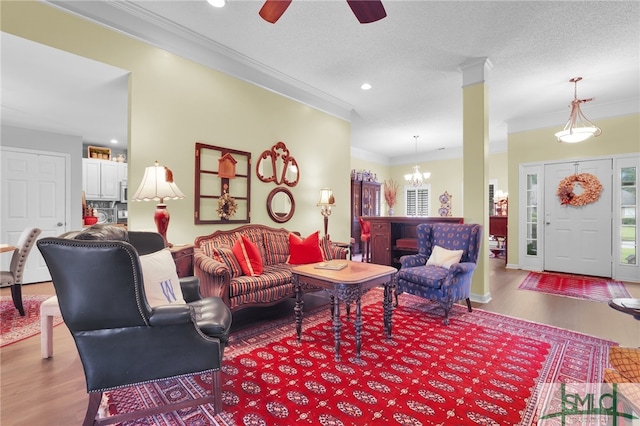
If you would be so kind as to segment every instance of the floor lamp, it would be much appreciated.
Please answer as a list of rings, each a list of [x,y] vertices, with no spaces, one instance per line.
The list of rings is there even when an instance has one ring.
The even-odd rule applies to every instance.
[[[162,236],[165,242],[165,246],[169,247],[173,246],[167,240],[166,235],[170,219],[170,214],[164,201],[166,199],[180,199],[186,198],[174,182],[172,171],[166,167],[160,166],[156,160],[154,166],[146,167],[144,176],[139,187],[133,196],[132,201],[159,201],[156,207],[154,218],[158,233]]]
[[[335,204],[335,200],[331,189],[327,188],[322,188],[320,194],[320,199],[317,206],[321,207],[321,213],[324,219],[324,232],[325,236],[329,241],[328,228],[328,219],[331,214],[331,209]]]

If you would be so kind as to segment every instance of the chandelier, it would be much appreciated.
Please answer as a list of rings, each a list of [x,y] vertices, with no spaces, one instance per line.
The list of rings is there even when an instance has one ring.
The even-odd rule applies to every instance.
[[[413,173],[404,175],[405,180],[414,187],[419,187],[423,185],[424,180],[429,179],[431,173],[427,172],[421,173],[419,167],[416,163],[413,167]],[[417,141],[420,136],[413,136],[415,140],[415,145],[416,161],[417,159]]]
[[[577,99],[577,84],[583,77],[577,77],[568,81],[574,83],[574,99],[571,103],[571,111],[570,116],[563,130],[555,133],[558,142],[572,143],[576,143],[584,141],[592,136],[596,137],[603,133],[601,129],[585,117],[580,108],[580,104],[588,102],[593,100],[593,98],[583,99]]]

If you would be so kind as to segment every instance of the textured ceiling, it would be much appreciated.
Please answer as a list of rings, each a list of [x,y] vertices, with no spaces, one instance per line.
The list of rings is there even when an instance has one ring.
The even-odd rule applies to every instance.
[[[419,157],[428,158],[459,152],[462,142],[462,75],[457,67],[474,58],[487,57],[493,66],[488,73],[490,136],[492,148],[500,150],[506,146],[507,131],[546,126],[562,127],[567,119],[574,86],[567,81],[577,75],[585,78],[578,86],[578,97],[596,97],[583,110],[591,119],[640,111],[640,3],[635,1],[557,2],[533,1],[383,1],[388,17],[372,24],[359,24],[345,1],[295,0],[276,24],[268,24],[257,15],[262,2],[228,0],[225,8],[215,9],[203,1],[53,2],[60,6],[164,48],[329,111],[352,120],[352,148],[396,164],[415,161],[413,135],[419,135]],[[235,67],[224,66],[221,57],[236,61]],[[374,86],[366,92],[359,88],[364,81]],[[253,78],[260,71],[271,79]],[[550,133],[549,143],[556,141]]]

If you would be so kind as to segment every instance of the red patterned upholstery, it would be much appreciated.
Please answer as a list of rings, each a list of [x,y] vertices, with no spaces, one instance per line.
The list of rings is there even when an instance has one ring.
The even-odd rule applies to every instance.
[[[219,296],[232,311],[251,306],[271,305],[294,295],[294,290],[290,265],[286,263],[290,253],[289,235],[291,231],[273,228],[262,225],[245,225],[234,229],[217,231],[210,235],[196,238],[194,252],[194,273],[200,279],[201,291],[204,296]],[[259,248],[263,262],[263,272],[255,277],[244,274],[237,274],[235,264],[219,254],[220,247],[232,247],[241,236],[245,236]],[[323,259],[346,258],[348,250],[335,246],[329,242],[320,241],[320,248],[323,253]]]

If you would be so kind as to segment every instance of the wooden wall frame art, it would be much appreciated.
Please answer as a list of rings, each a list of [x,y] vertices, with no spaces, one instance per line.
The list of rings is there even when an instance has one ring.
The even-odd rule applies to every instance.
[[[264,151],[260,156],[256,164],[256,173],[259,180],[266,183],[273,182],[277,185],[286,185],[290,187],[296,186],[300,178],[300,171],[296,159],[290,153],[284,142],[280,141],[268,150]]]
[[[251,175],[252,165],[250,152],[209,145],[196,142],[195,147],[195,177],[194,218],[194,224],[250,223],[251,211],[250,207]]]

